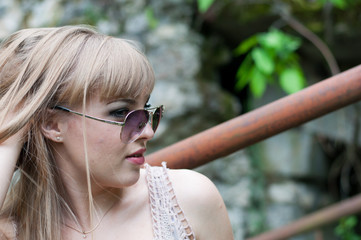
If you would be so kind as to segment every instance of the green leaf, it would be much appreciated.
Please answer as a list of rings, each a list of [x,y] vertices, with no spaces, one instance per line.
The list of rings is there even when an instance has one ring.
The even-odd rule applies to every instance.
[[[256,68],[255,67],[251,73],[250,88],[250,89],[253,95],[258,98],[261,97],[266,89],[266,84],[267,80],[264,74],[261,72]]]
[[[251,53],[253,59],[258,69],[265,74],[270,75],[274,71],[274,67],[275,67],[272,57],[263,49],[258,47],[256,48],[254,48]]]
[[[288,36],[287,36],[285,44],[285,48],[289,51],[294,51],[298,49],[300,47],[301,43],[301,39],[299,38]]]
[[[294,68],[290,68],[286,69],[280,73],[280,84],[282,89],[289,94],[295,93],[296,92],[304,88],[306,82],[302,72],[298,67],[292,67]]]
[[[235,85],[235,90],[238,91],[242,90],[249,82],[250,78],[250,73],[254,67],[252,66],[253,64],[250,55],[247,55],[247,56],[240,66],[237,71],[236,77],[237,81]]]
[[[356,233],[355,231],[357,227],[357,223],[358,223],[357,217],[353,216],[349,216],[347,217],[341,218],[338,225],[335,229],[334,231],[336,235],[340,237],[341,239],[350,240],[360,240],[361,238],[361,236]]]
[[[347,7],[347,3],[346,0],[330,0],[331,3],[336,7],[340,9],[345,9]]]
[[[283,37],[282,32],[276,29],[273,29],[269,31],[269,32],[261,34],[260,39],[260,44],[266,48],[276,49],[277,50],[282,48],[283,46]]]
[[[238,91],[242,90],[249,82],[249,76],[248,72],[242,72],[240,67],[237,72],[237,81],[235,85],[235,90]]]
[[[300,39],[290,35],[286,34],[283,32],[277,29],[272,29],[268,32],[262,34],[259,41],[262,46],[269,49],[273,49],[277,52],[282,54],[286,54],[285,51],[290,52],[294,51],[300,47],[301,41]]]
[[[198,2],[198,7],[200,12],[203,13],[207,11],[212,4],[213,4],[214,0],[197,0]]]
[[[345,9],[347,6],[348,5],[347,0],[319,0],[317,1],[323,4],[323,5],[327,3],[328,2],[329,2],[336,7],[340,9]]]
[[[258,36],[256,35],[254,35],[241,42],[238,46],[234,51],[235,54],[237,55],[241,55],[247,52],[258,43]]]
[[[154,14],[153,10],[149,7],[148,6],[145,10],[147,20],[148,20],[149,27],[152,29],[156,28],[159,22],[158,21],[155,17]]]
[[[344,233],[344,229],[342,225],[338,225],[335,229],[334,231],[337,236],[342,236]]]
[[[357,221],[356,217],[353,216],[351,217],[346,218],[345,222],[345,226],[350,229],[351,229],[357,225]]]

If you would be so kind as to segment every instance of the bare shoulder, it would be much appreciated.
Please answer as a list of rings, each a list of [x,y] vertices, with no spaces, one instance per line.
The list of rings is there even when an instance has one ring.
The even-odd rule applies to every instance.
[[[197,172],[192,170],[183,169],[181,170],[169,170],[169,175],[173,186],[178,195],[177,197],[185,201],[196,200],[192,198],[198,199],[198,201],[204,200],[207,202],[220,198],[221,198],[217,189],[211,180],[207,177]]]
[[[16,238],[16,236],[13,223],[9,220],[4,218],[0,218],[0,240],[15,240]]]
[[[169,170],[169,174],[178,202],[196,235],[199,240],[205,239],[209,240],[214,239],[220,239],[229,240],[233,239],[233,235],[225,204],[219,192],[213,182],[205,176],[193,170]]]

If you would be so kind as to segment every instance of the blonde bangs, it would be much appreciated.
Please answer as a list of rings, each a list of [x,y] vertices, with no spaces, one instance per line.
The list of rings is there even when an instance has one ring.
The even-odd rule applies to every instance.
[[[108,48],[103,53],[110,52],[105,66],[102,72],[103,74],[103,78],[99,78],[99,87],[102,97],[108,99],[120,96],[130,96],[137,97],[141,94],[145,94],[149,95],[153,89],[155,79],[153,71],[148,61],[142,53],[138,51],[132,43],[125,40],[112,38],[107,41],[104,48]]]
[[[84,101],[84,97],[88,98],[94,94],[99,94],[102,100],[112,99],[122,97],[130,97],[135,98],[142,94],[149,95],[153,89],[155,80],[154,73],[150,64],[146,58],[135,46],[132,42],[125,40],[99,35],[90,37],[85,43],[77,59],[87,59],[87,61],[79,61],[74,68],[69,80],[63,92],[63,96],[58,99],[63,102],[65,101],[71,104],[77,104]]]

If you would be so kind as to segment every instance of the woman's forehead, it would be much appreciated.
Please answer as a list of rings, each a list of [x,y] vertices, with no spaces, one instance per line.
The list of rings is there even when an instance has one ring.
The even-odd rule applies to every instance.
[[[115,102],[119,102],[126,103],[130,105],[134,105],[147,103],[150,99],[150,95],[149,91],[144,90],[138,95],[127,94],[123,94],[111,96],[106,96],[102,95],[99,91],[96,93],[89,96],[88,101],[90,104],[92,101],[96,101],[101,102],[105,104],[110,104]]]

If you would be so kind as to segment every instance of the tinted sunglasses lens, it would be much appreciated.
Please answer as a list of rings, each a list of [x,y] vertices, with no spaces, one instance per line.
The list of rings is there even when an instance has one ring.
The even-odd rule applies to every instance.
[[[155,133],[157,129],[157,128],[159,125],[162,115],[162,110],[160,106],[159,108],[157,108],[153,115],[152,122],[152,128]]]
[[[125,143],[129,143],[134,141],[143,131],[148,122],[149,118],[149,114],[148,111],[142,110],[137,110],[135,111],[130,113],[127,117],[124,125],[121,132],[121,140]]]

